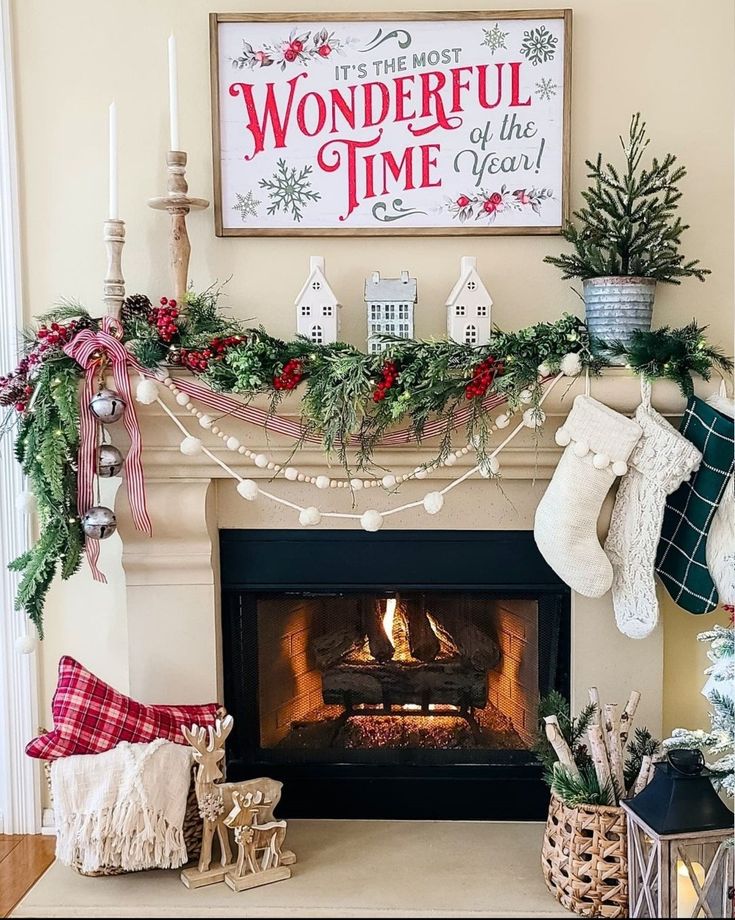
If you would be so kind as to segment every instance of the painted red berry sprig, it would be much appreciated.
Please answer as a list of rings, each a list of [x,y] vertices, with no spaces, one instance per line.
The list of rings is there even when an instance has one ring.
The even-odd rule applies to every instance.
[[[380,402],[384,400],[388,392],[395,384],[398,375],[396,363],[393,361],[387,361],[381,369],[381,377],[377,384],[373,393],[373,401]]]
[[[198,372],[206,371],[212,361],[220,361],[229,349],[244,342],[246,337],[239,335],[233,335],[225,337],[216,337],[203,349],[196,350],[188,349],[182,349],[180,355],[180,363],[191,370]]]
[[[484,397],[496,378],[504,373],[504,363],[496,360],[493,356],[489,356],[488,358],[478,364],[473,370],[473,374],[472,378],[465,388],[465,396],[468,400],[478,397]]]
[[[176,322],[179,316],[179,312],[176,300],[162,297],[160,301],[160,306],[151,309],[148,320],[151,325],[155,326],[159,336],[163,342],[170,343],[178,332],[178,327]]]
[[[296,388],[303,378],[303,366],[301,360],[293,358],[289,360],[284,366],[282,372],[274,377],[273,381],[273,385],[276,390],[292,390]]]

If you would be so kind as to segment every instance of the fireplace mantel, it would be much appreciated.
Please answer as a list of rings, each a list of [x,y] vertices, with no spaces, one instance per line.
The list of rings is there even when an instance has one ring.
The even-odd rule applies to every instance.
[[[230,477],[205,455],[183,456],[179,449],[182,434],[155,404],[136,407],[143,435],[147,498],[154,531],[153,539],[135,531],[123,487],[115,501],[123,547],[127,616],[129,690],[136,697],[163,702],[193,702],[222,696],[218,530],[222,528],[297,528],[294,512],[263,499],[250,503],[240,498]],[[544,406],[548,420],[536,444],[534,432],[524,431],[501,455],[501,487],[476,476],[451,493],[441,514],[430,516],[415,509],[391,518],[386,528],[507,530],[532,529],[534,511],[561,454],[552,436],[570,409],[574,396],[584,392],[584,380],[561,381]],[[572,695],[576,705],[584,701],[588,685],[598,685],[604,699],[623,701],[632,686],[643,692],[640,720],[654,732],[660,729],[663,679],[663,639],[661,627],[644,641],[625,639],[615,628],[610,596],[592,600],[574,594],[572,604]],[[621,412],[630,414],[640,401],[639,380],[626,369],[611,369],[591,381],[591,395]],[[302,505],[313,504],[351,512],[351,497],[346,490],[318,491],[312,486],[278,480],[272,490]],[[187,412],[168,400],[184,425],[244,476],[265,481],[273,475],[223,447],[222,442],[199,429]],[[253,450],[270,452],[279,463],[289,459],[290,443],[285,439],[235,421],[222,423]],[[405,472],[436,456],[431,445],[409,445],[376,452],[376,463],[395,472]],[[451,469],[441,468],[427,480],[407,483],[401,489],[400,502],[419,499],[437,483],[445,483],[473,461],[471,454]],[[661,381],[653,387],[653,404],[672,421],[683,412],[684,400],[675,385]],[[308,445],[293,462],[310,475],[325,471],[326,461],[320,446]],[[357,509],[388,508],[398,500],[375,488],[359,495]],[[298,399],[293,395],[280,406],[280,414],[298,417]],[[698,393],[705,397],[717,389],[716,382],[699,384]],[[612,502],[608,498],[600,524],[605,528]],[[331,528],[354,528],[354,522],[336,521]],[[123,431],[116,425],[114,433],[124,450]]]

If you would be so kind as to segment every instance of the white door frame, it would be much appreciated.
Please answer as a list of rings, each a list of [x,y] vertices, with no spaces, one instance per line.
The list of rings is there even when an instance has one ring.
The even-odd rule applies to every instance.
[[[15,510],[17,497],[24,487],[23,477],[14,457],[12,438],[6,436],[0,444],[0,833],[37,833],[40,828],[40,772],[36,763],[25,756],[24,746],[36,734],[38,702],[36,655],[18,655],[14,642],[29,629],[25,615],[14,610],[13,604],[18,578],[7,570],[8,563],[27,548],[29,539],[29,521]],[[21,277],[19,207],[10,0],[0,0],[0,368],[5,372],[17,363],[19,334],[23,324]]]

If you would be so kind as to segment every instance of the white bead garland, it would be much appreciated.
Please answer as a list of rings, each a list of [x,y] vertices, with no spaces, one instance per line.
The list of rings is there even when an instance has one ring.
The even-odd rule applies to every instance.
[[[496,417],[495,423],[498,429],[505,429],[510,423],[510,418],[506,413],[502,413]]]
[[[237,488],[238,493],[245,499],[249,501],[254,501],[257,497],[259,493],[259,487],[256,482],[250,479],[246,479],[239,482]]]
[[[330,478],[324,475],[319,475],[316,479],[315,483],[318,489],[328,489],[330,485]]]
[[[382,477],[381,483],[384,489],[391,489],[395,487],[397,483],[395,475],[387,474]]]
[[[214,421],[209,415],[205,414],[201,414],[199,417],[199,425],[204,429],[208,429],[212,428]]]
[[[185,407],[187,406],[189,400],[187,394],[182,391],[180,391],[176,394],[175,399],[176,403],[180,406]]]
[[[240,446],[240,441],[235,437],[229,436],[225,442],[227,448],[232,451],[237,451],[241,445]]]
[[[542,426],[546,417],[545,413],[539,408],[533,407],[528,409],[524,412],[522,417],[524,426],[528,428],[534,429]]]
[[[519,395],[519,399],[521,403],[527,404],[531,402],[533,398],[533,394],[531,390],[527,389],[523,389]]]
[[[254,464],[259,468],[263,469],[267,468],[268,464],[268,457],[264,454],[257,454],[253,459]]]
[[[139,382],[136,389],[136,401],[144,405],[150,405],[155,402],[159,394],[158,386],[155,381],[143,377]]]
[[[287,480],[292,481],[296,481],[298,474],[298,470],[292,467],[287,467],[284,471],[284,476]]]

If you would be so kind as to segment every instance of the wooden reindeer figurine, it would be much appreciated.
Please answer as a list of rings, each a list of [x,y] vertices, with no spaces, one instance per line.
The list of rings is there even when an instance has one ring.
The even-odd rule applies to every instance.
[[[226,826],[234,829],[235,839],[238,849],[238,856],[236,866],[228,870],[225,877],[226,884],[237,892],[291,877],[291,868],[282,864],[282,846],[287,826],[285,820],[258,821],[261,811],[272,811],[272,805],[261,789],[245,794],[233,790],[233,809],[225,819]]]
[[[217,720],[214,727],[205,728],[194,725],[189,728],[182,725],[182,733],[194,750],[194,760],[199,765],[194,783],[200,815],[203,821],[203,830],[201,854],[197,868],[185,868],[181,874],[182,881],[188,888],[196,888],[224,881],[226,872],[232,867],[232,852],[228,827],[224,820],[232,811],[234,806],[233,793],[237,792],[245,796],[261,791],[267,802],[261,809],[261,816],[266,824],[273,820],[273,810],[280,799],[282,783],[266,778],[244,781],[237,783],[221,782],[223,775],[221,764],[225,756],[224,745],[234,725],[232,717],[228,715],[222,720]],[[212,851],[215,832],[219,841],[220,853],[219,865],[212,867]],[[296,861],[293,852],[285,851],[281,857],[281,863],[289,865]]]

